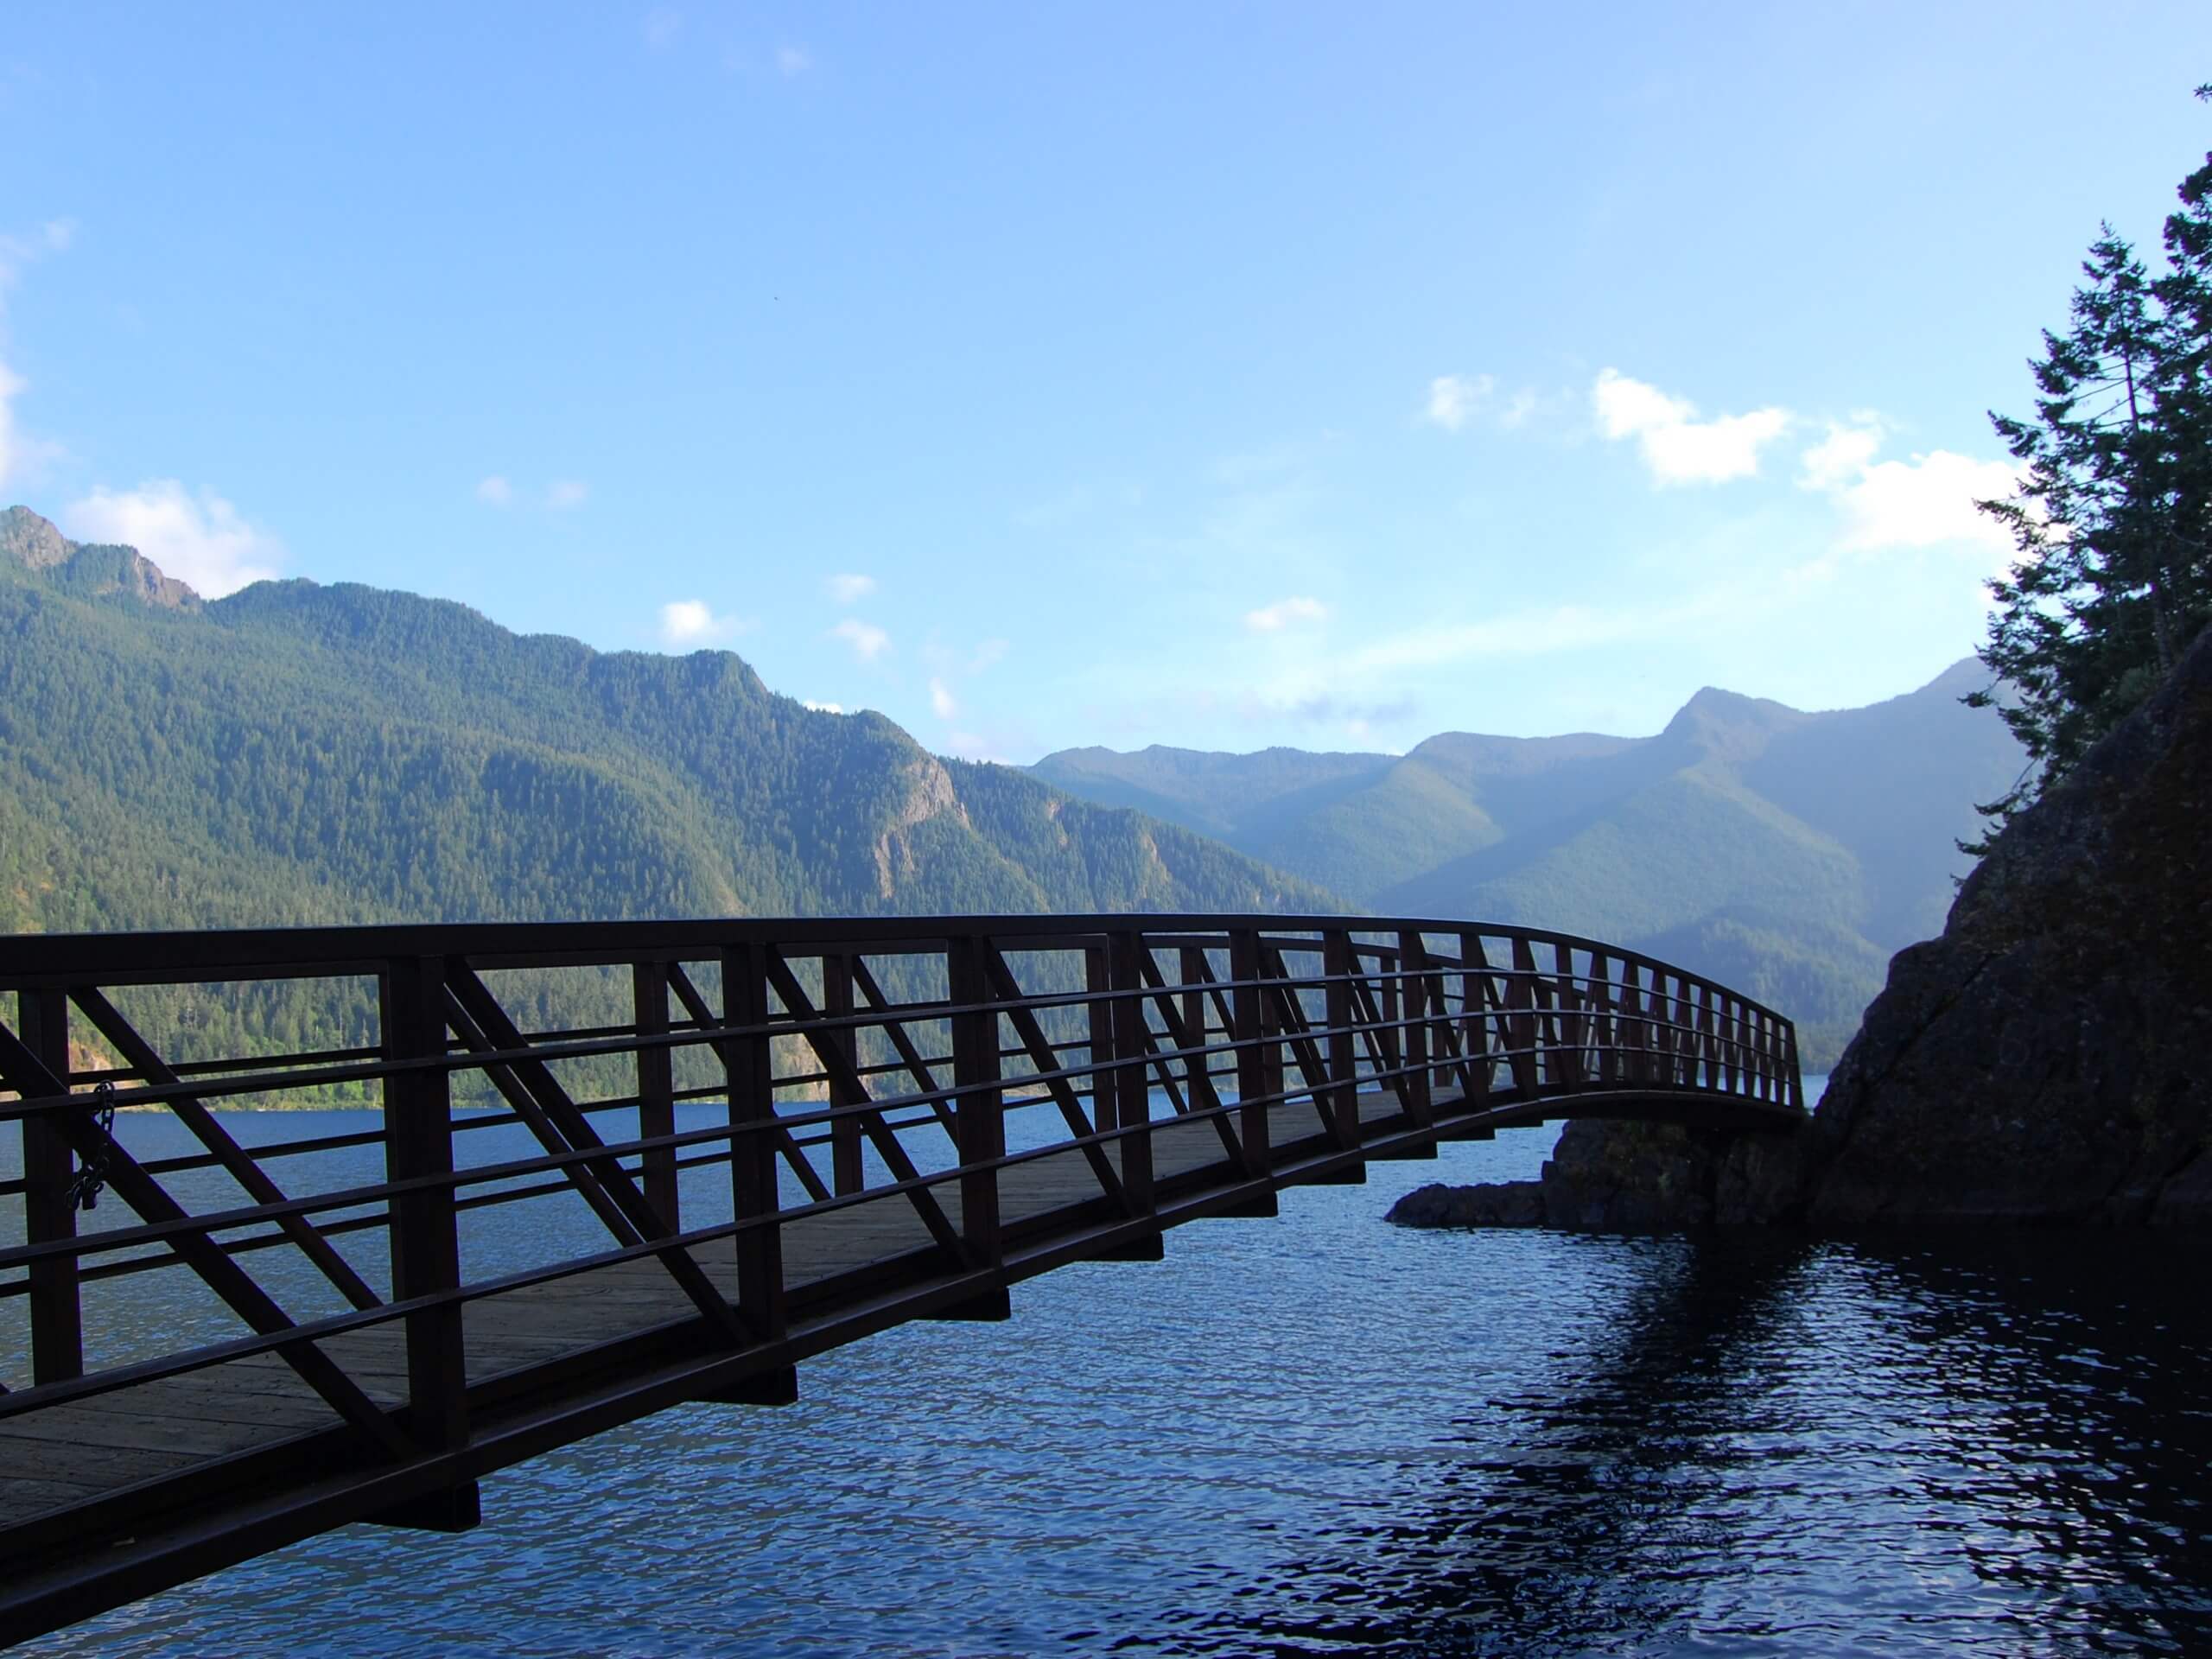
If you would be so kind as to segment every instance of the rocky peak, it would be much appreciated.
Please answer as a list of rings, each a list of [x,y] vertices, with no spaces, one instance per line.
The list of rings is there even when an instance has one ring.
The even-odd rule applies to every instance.
[[[52,523],[26,507],[16,505],[0,513],[0,552],[81,597],[97,598],[117,594],[154,607],[197,612],[204,601],[187,583],[169,576],[135,549],[127,546],[79,543],[67,539]]]
[[[52,523],[20,504],[0,512],[0,551],[34,570],[44,570],[67,563],[76,550],[76,545],[67,539]]]

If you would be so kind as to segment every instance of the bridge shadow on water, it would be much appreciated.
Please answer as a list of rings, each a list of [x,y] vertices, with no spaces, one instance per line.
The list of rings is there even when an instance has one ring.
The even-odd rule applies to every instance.
[[[1575,1241],[1574,1247],[1623,1257],[1634,1287],[1586,1343],[1558,1349],[1532,1387],[1468,1399],[1433,1465],[1410,1469],[1386,1516],[1363,1517],[1243,1586],[1217,1611],[1179,1620],[1161,1650],[1192,1653],[1503,1656],[1709,1653],[2195,1653],[2212,1645],[2212,1553],[2202,1471],[2212,1464],[2212,1325],[2197,1292],[2158,1244],[2047,1236],[1932,1241],[1717,1236],[1697,1239]]]

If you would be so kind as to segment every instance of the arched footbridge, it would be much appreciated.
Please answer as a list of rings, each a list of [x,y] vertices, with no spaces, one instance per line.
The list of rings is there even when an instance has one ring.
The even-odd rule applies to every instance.
[[[1362,1179],[1366,1160],[1433,1157],[1439,1142],[1573,1116],[1630,1117],[1739,1131],[1788,1130],[1804,1116],[1790,1022],[1724,987],[1606,944],[1532,929],[1419,919],[1128,915],[399,927],[0,938],[0,1642],[41,1632],[324,1530],[361,1521],[456,1531],[479,1518],[479,1481],[510,1464],[683,1402],[787,1402],[806,1358],[912,1319],[1005,1319],[1012,1284],[1078,1260],[1157,1260],[1166,1230],[1205,1216],[1274,1217],[1281,1187]]]

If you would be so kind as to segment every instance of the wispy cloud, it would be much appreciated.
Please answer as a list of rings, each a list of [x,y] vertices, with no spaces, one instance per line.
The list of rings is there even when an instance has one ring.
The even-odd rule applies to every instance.
[[[494,507],[505,508],[513,502],[514,493],[511,481],[503,475],[493,474],[484,477],[474,488],[478,501]]]
[[[14,372],[3,360],[0,360],[0,488],[32,471],[35,462],[50,452],[48,447],[33,440],[21,431],[15,419],[13,401],[29,388],[29,382]]]
[[[860,659],[865,662],[873,661],[890,649],[891,639],[887,631],[877,626],[853,618],[846,618],[829,631],[829,636],[843,641],[850,646]]]
[[[842,715],[847,710],[838,702],[801,699],[802,706],[813,712]]]
[[[1244,619],[1246,628],[1255,632],[1277,632],[1294,622],[1319,622],[1328,616],[1327,606],[1310,596],[1289,596],[1247,613]]]
[[[588,500],[588,487],[582,480],[556,480],[547,490],[546,505],[550,509],[557,512],[571,511],[581,506]]]
[[[776,50],[774,61],[779,73],[786,79],[796,79],[812,67],[814,59],[805,48],[791,44],[784,44]]]
[[[830,597],[838,604],[852,604],[877,592],[878,582],[873,575],[855,573],[841,573],[830,575],[825,579],[824,586]]]
[[[1434,378],[1430,384],[1423,418],[1447,430],[1456,432],[1461,429],[1480,404],[1488,399],[1495,390],[1494,378],[1487,374],[1471,376],[1448,374]]]
[[[1653,480],[1662,485],[1722,482],[1758,474],[1760,449],[1780,436],[1790,423],[1788,410],[1770,406],[1745,414],[1700,421],[1694,405],[1607,367],[1598,377],[1591,395],[1600,431],[1610,440],[1636,439]]]
[[[932,710],[938,719],[949,721],[958,717],[959,704],[944,679],[933,677],[929,683],[929,693]]]
[[[78,541],[132,545],[162,569],[207,597],[220,597],[255,582],[273,577],[288,556],[275,536],[245,521],[229,501],[203,488],[195,497],[175,480],[156,480],[127,492],[98,488],[64,510],[61,527]]]
[[[1349,653],[1342,664],[1346,672],[1433,668],[1484,659],[1522,658],[1583,650],[1635,639],[1663,637],[1688,624],[1712,616],[1738,601],[1734,589],[1719,588],[1672,604],[1595,607],[1570,604],[1525,609],[1474,622],[1433,624],[1387,635]]]
[[[663,605],[660,613],[660,634],[664,642],[672,646],[702,646],[742,633],[756,625],[750,620],[732,615],[716,615],[704,601],[686,598]]]
[[[0,358],[0,487],[33,474],[42,463],[60,454],[60,446],[31,437],[16,422],[13,402],[29,388],[29,383]],[[4,314],[7,293],[23,269],[54,253],[67,251],[75,236],[75,221],[61,219],[47,221],[35,232],[23,236],[0,236],[0,315]]]
[[[642,33],[645,42],[649,48],[658,50],[670,46],[682,31],[683,22],[682,12],[671,7],[658,6],[647,10],[642,23]]]

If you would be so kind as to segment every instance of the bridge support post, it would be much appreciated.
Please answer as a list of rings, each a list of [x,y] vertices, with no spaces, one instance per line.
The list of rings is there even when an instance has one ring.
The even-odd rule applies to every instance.
[[[1254,927],[1231,930],[1230,955],[1231,1038],[1240,1102],[1239,1134],[1247,1175],[1255,1179],[1268,1179],[1272,1169],[1270,1128],[1271,1096],[1279,1096],[1281,1086],[1280,1057],[1272,1057],[1267,1042],[1264,1001],[1259,985],[1262,960],[1258,931]]]
[[[41,1259],[29,1265],[32,1377],[35,1385],[66,1381],[83,1374],[80,1296],[77,1258],[63,1255]],[[27,1243],[41,1244],[75,1236],[74,1168],[69,1141],[50,1113],[21,1119]],[[67,994],[56,988],[18,992],[18,1021],[23,1043],[49,1071],[66,1084],[70,1076]]]
[[[1116,996],[1112,1005],[1113,1051],[1118,1065],[1113,1073],[1117,1127],[1125,1132],[1117,1141],[1125,1201],[1132,1216],[1150,1216],[1155,1212],[1148,1073],[1142,1059],[1146,1053],[1146,1016],[1141,997],[1143,981],[1139,953],[1146,948],[1140,932],[1121,930],[1111,936],[1109,946],[1110,982]]]
[[[1325,982],[1324,999],[1327,1032],[1324,1059],[1329,1086],[1325,1092],[1329,1125],[1334,1142],[1340,1150],[1356,1150],[1363,1141],[1357,1107],[1357,1050],[1354,1027],[1356,1000],[1352,980],[1358,965],[1348,931],[1332,929],[1324,934],[1323,961]]]
[[[668,1137],[675,1133],[672,1051],[665,1046],[640,1047],[635,1055],[640,1138]],[[665,962],[645,961],[632,964],[633,1020],[641,1039],[667,1036],[670,1030],[669,976]],[[644,1195],[670,1234],[681,1230],[676,1150],[671,1147],[645,1152],[642,1156]]]
[[[450,1301],[404,1316],[409,1382],[408,1433],[422,1452],[450,1452],[467,1445],[469,1436],[461,1303]],[[444,1069],[432,1067],[395,1073],[384,1081],[387,1179],[396,1183],[450,1175],[454,1170],[450,1076]],[[461,1283],[455,1192],[451,1185],[433,1185],[396,1195],[390,1202],[389,1236],[394,1300],[405,1300],[455,1291]],[[425,955],[388,961],[379,979],[383,1055],[389,1061],[443,1059],[447,1052],[447,958]],[[475,1482],[467,1482],[418,1497],[374,1518],[389,1525],[447,1532],[468,1530],[480,1521],[480,1497]]]
[[[1407,1069],[1402,1094],[1409,1120],[1423,1128],[1433,1127],[1433,1082],[1430,1059],[1430,1019],[1433,987],[1424,941],[1419,931],[1407,931],[1399,934],[1399,970],[1407,976],[1399,981],[1402,993],[1395,1000],[1395,1010],[1402,1011],[1403,1064]]]
[[[1493,1052],[1509,1046],[1501,1031],[1498,1040],[1493,1044],[1490,1006],[1494,1000],[1486,957],[1479,934],[1468,930],[1460,933],[1461,975],[1460,1028],[1464,1060],[1463,1089],[1467,1098],[1477,1104],[1487,1103],[1493,1082]]]
[[[983,940],[955,938],[947,942],[948,988],[950,1000],[960,1010],[951,1017],[955,1084],[961,1090],[956,1103],[957,1145],[963,1173],[960,1179],[963,1233],[971,1268],[998,1268],[1002,1259],[998,1168],[994,1161],[1005,1156],[1003,1091],[996,1086],[1001,1077],[1000,1015],[988,1005],[993,1001]]]
[[[722,1389],[702,1392],[696,1397],[702,1402],[776,1407],[795,1404],[800,1396],[796,1366],[784,1366],[757,1372]]]
[[[836,1118],[831,1124],[832,1189],[838,1196],[860,1192],[865,1185],[861,1125],[858,1116]],[[823,1014],[838,1020],[853,1013],[853,979],[851,957],[842,952],[825,951],[821,958],[823,984]],[[856,1029],[849,1026],[828,1033],[828,1038],[851,1067],[857,1065],[858,1047]],[[833,1071],[829,1083],[829,1100],[833,1108],[863,1105],[854,1098],[844,1077]]]
[[[734,1236],[738,1273],[740,1312],[758,1341],[777,1341],[785,1333],[786,1314],[779,1226],[774,1218],[779,1208],[772,1046],[765,1027],[770,1017],[766,946],[756,939],[725,948],[721,954],[725,1024],[754,1030],[718,1044],[727,1076],[734,1219],[764,1221]]]

